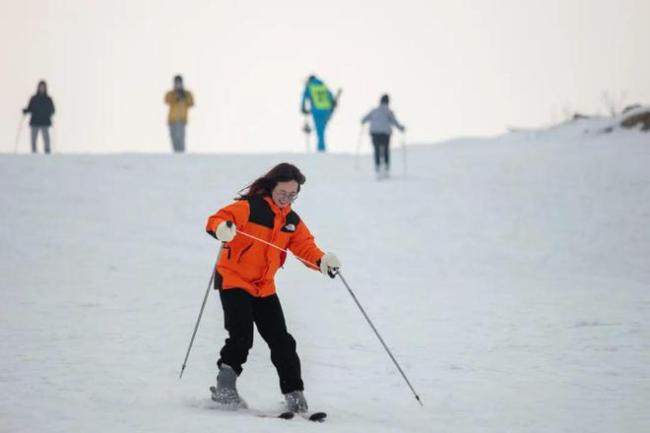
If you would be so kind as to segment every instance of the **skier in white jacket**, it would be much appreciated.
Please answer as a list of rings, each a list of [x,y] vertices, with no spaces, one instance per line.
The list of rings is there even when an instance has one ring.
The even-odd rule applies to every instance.
[[[405,127],[397,120],[393,112],[389,107],[389,96],[385,94],[381,96],[380,105],[369,112],[361,121],[362,125],[370,121],[370,127],[369,131],[371,136],[374,149],[375,169],[378,179],[389,177],[390,159],[390,153],[389,148],[391,135],[393,126],[397,127],[400,131],[404,131]]]

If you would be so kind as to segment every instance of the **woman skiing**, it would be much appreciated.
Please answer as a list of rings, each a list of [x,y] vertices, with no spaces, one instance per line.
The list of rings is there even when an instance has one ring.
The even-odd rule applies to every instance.
[[[216,387],[211,387],[212,400],[231,407],[245,407],[246,405],[237,392],[236,381],[253,343],[253,323],[270,348],[272,362],[278,372],[280,388],[285,397],[289,412],[306,413],[308,406],[303,393],[300,360],[296,351],[296,342],[287,330],[283,313],[274,282],[274,274],[285,262],[287,249],[310,267],[334,278],[340,263],[334,254],[324,252],[319,249],[306,225],[291,207],[306,179],[296,166],[283,162],[256,180],[231,204],[209,217],[206,228],[208,233],[225,244],[217,264],[215,286],[219,291],[224,314],[224,325],[228,335],[217,363],[219,369]]]

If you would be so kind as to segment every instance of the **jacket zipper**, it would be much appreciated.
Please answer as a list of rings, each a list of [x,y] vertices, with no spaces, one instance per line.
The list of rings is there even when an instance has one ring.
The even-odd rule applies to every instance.
[[[244,255],[253,245],[252,243],[250,244],[242,250],[241,254],[239,255],[238,262],[242,260],[241,259]]]

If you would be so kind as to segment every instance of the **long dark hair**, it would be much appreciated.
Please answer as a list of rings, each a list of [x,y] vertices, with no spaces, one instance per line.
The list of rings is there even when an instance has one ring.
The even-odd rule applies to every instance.
[[[42,84],[44,86],[44,90],[43,94],[46,95],[48,94],[47,89],[47,84],[45,80],[42,80],[38,82],[37,87],[36,93],[38,96],[39,92],[39,88],[41,87]]]
[[[296,181],[298,184],[298,191],[300,191],[301,186],[306,182],[306,178],[296,166],[285,162],[277,165],[268,172],[264,176],[260,177],[239,192],[239,196],[235,199],[241,200],[257,196],[270,196],[273,190],[279,182]]]

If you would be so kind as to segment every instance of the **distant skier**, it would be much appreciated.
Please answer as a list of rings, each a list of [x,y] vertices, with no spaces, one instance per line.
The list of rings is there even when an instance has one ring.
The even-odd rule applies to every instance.
[[[308,228],[291,206],[296,199],[306,179],[297,167],[287,163],[281,163],[256,180],[231,204],[209,217],[206,228],[207,232],[225,244],[216,270],[215,287],[219,291],[224,314],[225,327],[229,336],[220,352],[217,386],[211,388],[213,400],[232,408],[245,407],[245,403],[237,393],[236,382],[253,344],[254,324],[270,349],[272,362],[277,370],[281,391],[284,395],[289,411],[302,414],[309,409],[303,393],[304,388],[301,376],[301,367],[294,338],[287,331],[283,312],[276,290],[274,277],[278,269],[283,266],[286,256],[282,250],[287,249],[311,267],[333,278],[341,264],[334,254],[321,252]],[[275,248],[250,236],[274,244]]]
[[[336,108],[337,103],[337,99],[323,82],[315,76],[309,76],[304,89],[301,107],[301,112],[308,115],[311,111],[318,140],[317,147],[318,152],[325,152],[326,148],[325,137],[325,130],[328,123],[333,112]],[[309,101],[309,108],[306,106]]]
[[[168,121],[172,144],[173,151],[177,153],[183,153],[185,150],[185,131],[188,120],[188,109],[194,105],[194,101],[192,93],[188,91],[184,88],[182,76],[176,75],[174,78],[174,88],[165,95],[165,103],[169,105]]]
[[[50,143],[49,128],[52,124],[51,117],[55,112],[55,108],[52,98],[48,95],[46,82],[42,80],[38,84],[37,89],[37,93],[31,97],[27,107],[22,110],[24,114],[31,113],[30,121],[31,135],[31,147],[32,153],[37,153],[37,142],[38,132],[40,131],[42,135],[44,143],[44,153],[50,154]]]
[[[389,107],[389,95],[385,94],[381,96],[379,106],[368,113],[361,121],[362,125],[370,121],[370,126],[369,131],[371,136],[374,149],[375,170],[378,179],[386,178],[389,176],[390,162],[390,140],[393,126],[397,127],[400,131],[404,131],[405,127],[398,122],[393,112]],[[382,166],[382,159],[384,164]]]

